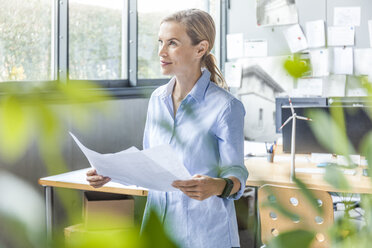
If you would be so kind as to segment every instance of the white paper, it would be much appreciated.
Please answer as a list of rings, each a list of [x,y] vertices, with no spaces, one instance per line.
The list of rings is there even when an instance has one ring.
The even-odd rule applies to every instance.
[[[227,59],[234,59],[242,57],[244,55],[243,38],[244,37],[243,33],[238,33],[236,34],[227,34],[226,38],[227,44]]]
[[[368,96],[368,91],[367,93],[366,89],[362,88],[348,88],[347,91],[346,96],[349,97],[364,97]]]
[[[358,96],[356,97],[364,96],[368,96],[368,94],[367,90],[363,87],[359,78],[357,77],[348,77],[346,91],[346,96],[351,96],[353,97]]]
[[[316,163],[314,164],[323,163],[330,163],[335,162],[333,158],[333,155],[329,153],[311,153],[311,163]]]
[[[293,25],[288,28],[283,30],[283,33],[287,42],[288,45],[291,51],[291,53],[295,53],[302,50],[307,49],[308,47],[307,41],[303,32],[299,24],[295,24],[297,25]]]
[[[307,41],[309,48],[325,47],[325,27],[324,20],[318,20],[316,21],[306,22],[306,35]]]
[[[369,36],[370,44],[371,49],[372,47],[372,20],[369,20],[368,23]]]
[[[333,73],[336,74],[343,74],[352,75],[353,73],[353,48],[351,47],[335,47],[333,50]]]
[[[229,87],[235,87],[239,88],[241,87],[242,69],[241,64],[238,62],[226,62],[225,65],[225,78],[226,82]]]
[[[337,155],[337,164],[346,166],[350,164],[349,163],[346,157],[341,155]],[[357,165],[360,165],[361,161],[361,159],[360,155],[349,155],[349,160],[350,158],[351,162]]]
[[[323,84],[324,89],[323,90],[324,93],[322,94],[326,97],[343,97],[345,96],[346,76],[347,75],[330,75],[329,77],[325,78],[325,82]]]
[[[291,162],[292,158],[291,156],[287,155],[275,155],[274,158],[274,162],[287,162],[287,163]],[[295,158],[295,162],[298,163],[308,163],[310,162],[310,158],[306,156],[296,156]]]
[[[364,49],[354,49],[354,74],[357,75],[372,75],[372,48],[368,48]]]
[[[326,170],[325,168],[295,168],[295,172],[298,173],[315,174],[323,174],[327,171]],[[356,170],[350,169],[340,169],[341,172],[346,175],[354,175],[356,174]]]
[[[267,56],[268,52],[268,45],[267,40],[245,40],[244,43],[244,56],[247,57],[263,57]]]
[[[158,191],[177,191],[177,189],[171,186],[172,182],[176,180],[183,180],[191,178],[191,176],[187,170],[177,157],[170,145],[164,145],[141,151],[134,149],[126,150],[121,152],[110,154],[101,154],[86,148],[71,132],[70,134],[73,138],[87,158],[91,166],[96,169],[99,175],[107,176],[111,178],[112,182],[120,183],[124,185],[134,185]]]
[[[332,27],[328,27],[328,46],[352,46],[354,45],[355,35],[355,28],[352,26],[330,26]]]
[[[256,10],[257,26],[263,26],[284,25],[298,23],[298,17],[297,8],[294,0],[289,1],[287,0],[267,0],[263,1],[255,1],[257,5],[256,6]]]
[[[299,78],[297,82],[297,91],[296,93],[303,96],[322,96],[323,88],[323,79],[321,78]]]
[[[265,143],[263,142],[256,142],[244,140],[244,155],[247,156],[266,156],[267,152]]]
[[[328,76],[329,74],[329,54],[328,49],[318,49],[314,50],[310,50],[310,58],[312,69],[312,76],[315,77],[319,77]]]
[[[335,7],[334,10],[334,25],[337,26],[360,26],[361,18],[361,7]]]

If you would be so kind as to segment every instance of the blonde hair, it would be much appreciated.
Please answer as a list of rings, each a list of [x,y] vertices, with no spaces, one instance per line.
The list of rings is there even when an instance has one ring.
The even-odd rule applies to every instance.
[[[207,68],[211,75],[210,80],[215,83],[219,86],[225,89],[229,89],[223,77],[221,72],[216,64],[216,59],[214,55],[210,53],[214,45],[215,38],[216,34],[215,24],[212,17],[206,12],[198,9],[190,9],[186,10],[182,10],[164,18],[161,23],[168,22],[176,22],[185,25],[187,35],[191,38],[192,45],[196,45],[204,40],[208,41],[209,45],[207,52],[204,55],[201,60],[201,66]]]

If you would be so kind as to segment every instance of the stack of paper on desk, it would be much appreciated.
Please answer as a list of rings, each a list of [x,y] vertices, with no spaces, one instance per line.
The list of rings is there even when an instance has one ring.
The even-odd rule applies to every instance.
[[[183,180],[191,178],[190,174],[184,166],[178,159],[172,148],[168,145],[164,145],[141,151],[134,147],[128,149],[117,153],[109,154],[101,154],[87,148],[70,132],[71,135],[89,161],[90,165],[96,170],[99,175],[107,176],[111,178],[113,182],[117,182],[126,185],[134,185],[150,189],[150,190],[167,191],[174,191],[179,190],[171,186],[171,185],[174,180]]]

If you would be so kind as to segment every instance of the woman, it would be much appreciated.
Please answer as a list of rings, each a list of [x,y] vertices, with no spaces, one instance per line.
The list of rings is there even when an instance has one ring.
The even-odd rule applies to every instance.
[[[244,108],[240,101],[223,89],[226,85],[211,53],[215,38],[215,26],[213,20],[209,14],[196,8],[178,12],[165,18],[161,24],[159,34],[159,52],[162,74],[175,76],[168,83],[155,90],[150,98],[143,142],[144,149],[164,144],[170,144],[181,159],[193,178],[189,180],[174,181],[172,186],[180,190],[172,192],[149,191],[142,227],[146,224],[150,209],[155,209],[162,221],[170,237],[183,247],[239,247],[238,229],[233,200],[238,199],[242,195],[248,174],[243,161],[243,138]],[[92,170],[87,173],[87,179],[93,187],[99,187],[108,182],[109,178],[98,175]]]

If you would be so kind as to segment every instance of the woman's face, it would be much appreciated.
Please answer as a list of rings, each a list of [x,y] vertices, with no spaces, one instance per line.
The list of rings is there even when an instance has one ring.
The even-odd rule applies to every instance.
[[[200,69],[200,46],[198,45],[193,46],[190,38],[187,34],[184,25],[174,22],[165,22],[161,24],[159,34],[159,53],[161,69],[163,75],[174,75],[179,76],[186,75],[196,69]]]

